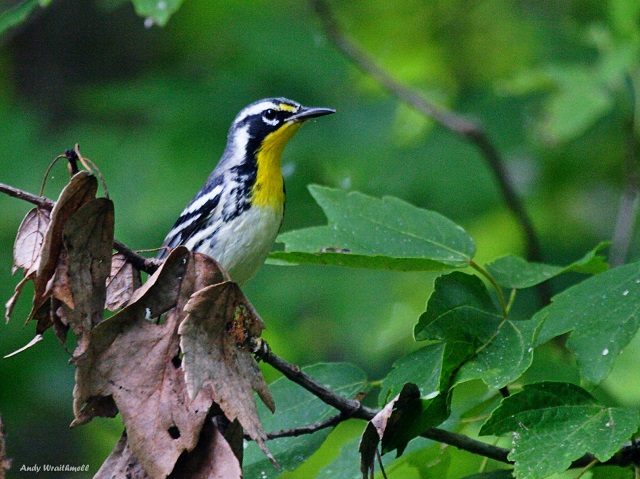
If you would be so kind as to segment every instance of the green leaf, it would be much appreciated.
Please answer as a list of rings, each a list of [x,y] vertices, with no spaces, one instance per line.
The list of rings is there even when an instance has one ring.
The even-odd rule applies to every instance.
[[[640,4],[635,0],[613,0],[608,3],[608,11],[609,23],[613,29],[619,36],[637,40],[640,33],[638,26],[638,19],[640,15]]]
[[[542,128],[542,132],[545,138],[552,142],[563,142],[573,140],[586,132],[598,120],[610,111],[614,104],[614,97],[607,89],[605,85],[601,84],[598,77],[588,69],[580,67],[568,68],[562,82],[559,86],[558,91],[550,95],[546,103],[545,118]]]
[[[164,26],[170,18],[180,7],[184,0],[132,0],[136,13],[148,20],[153,24]]]
[[[0,35],[6,31],[24,22],[28,17],[38,6],[45,7],[50,3],[50,0],[25,0],[13,6],[6,9],[0,13]]]
[[[422,209],[393,197],[378,199],[356,192],[350,192],[312,185],[308,188],[328,218],[328,225],[287,232],[279,236],[278,241],[285,243],[285,251],[273,252],[269,258],[295,264],[318,264],[402,271],[443,271],[467,266],[475,253],[475,245],[472,239],[462,228],[438,213]]]
[[[393,369],[383,381],[381,387],[378,402],[381,406],[387,403],[392,398],[399,394],[405,384],[409,382],[416,384],[418,386],[422,398],[428,398],[439,391],[445,343],[439,342],[427,346],[412,352],[396,361],[393,365]]]
[[[500,405],[482,427],[480,433],[497,435],[512,432],[514,446],[508,457],[515,462],[515,475],[521,479],[538,479],[566,470],[572,462],[587,453],[592,453],[599,461],[605,461],[612,457],[637,429],[640,422],[638,412],[628,408],[606,408],[598,404],[588,392],[574,384],[545,382],[524,386],[522,391],[504,399]]]
[[[359,448],[360,438],[358,437],[344,445],[341,449],[339,455],[330,463],[323,468],[315,477],[315,479],[362,479],[362,472],[360,472],[360,455]],[[400,458],[396,458],[396,456],[391,454],[382,455],[382,461],[386,471],[389,475],[392,471],[402,463],[410,462],[413,453],[426,450],[435,444],[434,441],[419,437],[410,442],[405,450],[405,454]],[[438,447],[435,454],[444,454]],[[424,461],[421,465],[424,467]]]
[[[339,412],[296,384],[285,378],[280,378],[270,384],[269,388],[276,402],[276,411],[274,415],[260,403],[258,409],[264,429],[269,432],[291,429],[317,423]],[[276,478],[286,470],[293,470],[314,453],[322,444],[332,429],[326,428],[313,434],[294,437],[274,439],[268,442],[268,447],[283,470],[277,470],[255,443],[251,442],[245,451],[243,465],[244,477],[267,479]],[[344,363],[321,363],[302,369],[308,374],[340,395],[351,398],[363,390],[366,382],[366,374],[358,367]]]
[[[499,388],[518,378],[531,365],[534,335],[540,321],[508,321],[503,318],[494,304],[484,284],[477,276],[456,272],[436,278],[434,291],[428,302],[426,311],[421,316],[414,330],[415,340],[441,341],[447,344],[443,358],[442,375],[443,379],[454,370],[459,370],[461,365],[465,364],[457,378],[458,382],[479,378],[492,387]]]
[[[589,274],[598,274],[607,270],[608,266],[604,257],[598,254],[603,249],[608,246],[609,242],[602,242],[582,258],[567,266],[559,266],[528,262],[524,259],[516,256],[505,256],[494,261],[485,267],[501,287],[522,289],[534,286],[554,277],[567,272],[575,272]]]
[[[464,477],[463,479],[513,479],[513,475],[511,470],[503,469],[500,469],[489,472],[483,472]]]
[[[597,384],[609,374],[614,361],[635,335],[640,325],[640,263],[632,263],[597,275],[567,289],[554,297],[551,304],[538,312],[532,319],[543,322],[536,344],[541,344],[558,335],[571,332],[567,345],[575,354],[581,376],[587,381]]]

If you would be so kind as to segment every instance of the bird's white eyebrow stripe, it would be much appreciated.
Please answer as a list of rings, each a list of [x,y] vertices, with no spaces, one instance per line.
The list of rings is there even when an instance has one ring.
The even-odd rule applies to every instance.
[[[278,105],[270,101],[261,102],[246,108],[243,110],[242,115],[237,117],[235,121],[236,123],[240,122],[249,116],[257,114],[262,112],[266,109],[270,108],[277,109]]]
[[[261,113],[267,109],[271,108],[277,110],[281,110],[283,109],[282,105],[284,104],[293,107],[292,112],[297,111],[300,107],[300,105],[294,103],[294,104],[289,105],[289,103],[283,99],[283,101],[279,101],[275,102],[269,100],[260,102],[245,108],[235,120],[234,123],[240,123],[249,116],[254,115]]]

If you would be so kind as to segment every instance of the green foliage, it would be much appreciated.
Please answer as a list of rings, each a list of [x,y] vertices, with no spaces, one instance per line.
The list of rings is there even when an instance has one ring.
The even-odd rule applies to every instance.
[[[539,311],[533,318],[543,322],[537,341],[538,345],[564,333],[571,332],[567,346],[575,353],[581,376],[586,381],[597,384],[609,374],[616,358],[632,339],[640,326],[640,317],[638,307],[640,299],[640,263],[631,263],[608,271],[588,279],[564,291],[553,298],[552,304]]]
[[[532,357],[532,342],[537,323],[530,321],[508,321],[495,306],[485,286],[477,276],[456,272],[436,279],[434,294],[430,297],[425,313],[420,317],[414,331],[416,340],[442,341],[447,344],[442,368],[450,374],[463,368],[459,380],[482,379],[491,387],[500,388],[517,379],[530,365]]]
[[[438,271],[467,266],[475,253],[475,244],[463,229],[440,214],[415,207],[397,198],[387,197],[380,200],[355,192],[349,193],[340,190],[310,185],[309,190],[327,216],[329,225],[288,232],[279,236],[277,241],[285,243],[285,252],[274,252],[269,256],[274,259],[297,264],[320,264],[404,271]]]
[[[438,277],[426,308],[414,328],[415,339],[430,344],[401,358],[382,382],[379,400],[382,406],[399,394],[387,424],[380,433],[383,453],[395,449],[402,453],[409,442],[429,427],[439,424],[449,415],[453,389],[462,382],[480,378],[493,389],[503,388],[518,380],[532,363],[534,347],[568,331],[574,331],[567,345],[575,351],[582,376],[588,381],[599,382],[609,373],[613,360],[636,332],[640,323],[637,318],[640,271],[637,263],[610,270],[599,253],[606,244],[601,244],[567,267],[530,263],[512,256],[496,260],[484,269],[471,262],[472,249],[465,260],[490,280],[499,298],[503,296],[498,284],[517,290],[534,286],[553,277],[570,272],[596,274],[554,297],[552,303],[528,320],[515,321],[509,318],[509,310],[503,302],[498,307],[480,277],[456,271]],[[538,479],[567,469],[574,461],[589,451],[602,461],[609,459],[638,428],[639,416],[635,410],[622,408],[604,408],[587,392],[575,385],[558,383],[538,383],[525,386],[523,391],[503,400],[483,427],[481,434],[514,434],[515,447],[508,457],[515,462],[515,476],[526,479]],[[403,235],[393,236],[398,231],[408,232],[406,225],[399,226],[398,218],[413,218],[406,223],[417,224],[416,218],[437,218],[429,224],[441,235],[436,242],[431,235],[423,248],[428,251],[434,243],[450,251],[461,250],[451,232],[464,232],[461,228],[437,215],[390,198],[380,201],[360,195],[315,187],[312,191],[329,218],[329,226],[290,232],[282,238],[291,249],[319,250],[325,244],[360,247],[355,241],[359,232],[372,238],[371,225],[390,232],[384,242],[373,242],[360,251],[370,253],[356,265],[378,268],[378,262],[367,263],[367,259],[407,244]],[[367,220],[360,224],[354,219],[359,211]],[[362,440],[369,442],[373,430],[368,429]],[[352,226],[348,236],[343,236],[347,224]],[[408,385],[415,389],[415,396],[408,393]],[[465,233],[465,244],[474,245]],[[393,214],[389,213],[389,204],[394,205]],[[431,260],[436,254],[425,254]]]
[[[589,274],[598,274],[609,268],[604,256],[597,254],[609,243],[601,243],[582,258],[565,267],[559,266],[528,262],[523,258],[511,255],[496,259],[487,265],[488,272],[494,277],[498,284],[506,288],[522,289],[531,287],[567,272],[575,272]]]
[[[515,476],[523,479],[539,479],[567,469],[572,461],[589,452],[602,462],[610,459],[638,428],[640,418],[637,411],[629,408],[607,408],[601,405],[586,391],[572,384],[544,382],[525,386],[522,391],[504,400],[483,426],[480,433],[498,435],[512,432],[514,447],[508,457],[516,462]]]
[[[639,11],[636,3],[625,0],[610,0],[608,4],[608,26],[596,23],[585,28],[582,34],[585,46],[595,48],[598,54],[593,61],[572,63],[556,62],[542,65],[522,72],[504,85],[506,91],[516,95],[530,94],[536,92],[545,92],[537,128],[540,138],[551,143],[561,143],[576,139],[588,131],[605,116],[610,114],[620,100],[629,96],[637,97],[638,91],[637,75],[639,70],[638,55],[640,51],[640,29],[638,25]]]
[[[8,30],[24,22],[33,11],[36,10],[38,6],[45,7],[49,4],[51,0],[23,0],[12,6],[10,6],[0,12],[0,36]]]
[[[156,24],[160,26],[164,26],[175,12],[179,9],[183,2],[183,0],[132,0],[136,13],[145,18],[150,19],[151,25]]]

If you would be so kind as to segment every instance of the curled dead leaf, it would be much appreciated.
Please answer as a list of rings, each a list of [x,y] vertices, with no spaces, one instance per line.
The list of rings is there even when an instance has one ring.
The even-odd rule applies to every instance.
[[[69,279],[68,262],[68,255],[66,249],[63,248],[60,252],[58,259],[58,263],[54,274],[47,285],[46,292],[46,296],[51,295],[55,298],[61,301],[71,309],[75,307]]]
[[[119,477],[125,477],[128,479],[150,479],[135,455],[131,450],[127,442],[127,435],[124,431],[114,449],[94,476],[93,479],[111,479]]]
[[[27,282],[34,279],[39,266],[44,239],[50,220],[50,215],[48,211],[37,208],[34,208],[27,213],[20,226],[17,233],[13,251],[14,259],[14,265],[12,269],[12,274],[22,267],[24,273],[23,279],[15,286],[14,293],[5,305],[5,319],[8,324],[13,310],[22,291]]]
[[[32,273],[26,276],[15,286],[14,293],[11,297],[5,304],[5,317],[6,323],[8,323],[14,308],[24,287],[28,281],[32,280],[36,273]]]
[[[214,425],[210,419],[204,426],[197,447],[189,453],[182,455],[168,479],[242,479],[241,465],[224,435]]]
[[[207,421],[204,426],[196,448],[191,452],[183,454],[178,461],[174,470],[167,478],[171,479],[242,479],[242,473],[241,466],[224,436],[211,422]],[[150,479],[146,472],[128,444],[126,431],[122,435],[115,448],[96,474],[93,479],[111,479],[115,477],[126,477],[132,479]]]
[[[12,274],[21,268],[24,270],[25,276],[38,269],[42,247],[47,229],[50,222],[50,215],[49,211],[36,207],[29,211],[23,220],[18,229],[13,251],[14,257],[14,265],[12,269]]]
[[[94,198],[97,190],[97,181],[95,177],[86,171],[81,171],[72,177],[69,183],[62,191],[51,213],[49,223],[42,246],[40,260],[34,280],[34,294],[32,316],[46,299],[47,286],[55,272],[61,250],[63,246],[62,232],[66,223],[73,214],[81,205]]]
[[[369,421],[362,436],[359,448],[361,456],[361,471],[363,475],[363,479],[367,479],[370,473],[372,476],[377,447],[382,442],[384,443],[387,437],[391,436],[394,432],[395,425],[399,422],[406,410],[415,404],[420,399],[420,390],[414,383],[406,383],[400,393],[393,399]]]
[[[130,263],[122,253],[117,253],[112,256],[111,265],[111,271],[107,283],[105,307],[111,311],[115,311],[123,307],[128,303],[132,296],[134,291],[141,286],[140,272]]]

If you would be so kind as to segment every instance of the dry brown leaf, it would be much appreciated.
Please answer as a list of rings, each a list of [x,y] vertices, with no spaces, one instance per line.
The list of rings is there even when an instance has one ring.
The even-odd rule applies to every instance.
[[[68,255],[66,250],[64,247],[60,252],[58,259],[58,263],[54,274],[47,285],[47,295],[51,294],[55,298],[61,301],[71,309],[75,307],[69,279],[68,264]]]
[[[11,314],[24,287],[28,281],[34,279],[40,262],[43,241],[50,221],[49,211],[34,208],[27,213],[19,228],[14,245],[14,265],[12,271],[12,275],[21,267],[24,271],[24,278],[16,285],[13,296],[5,303],[5,314],[6,322],[9,322]]]
[[[370,420],[366,427],[360,442],[359,451],[361,455],[361,471],[363,474],[363,479],[367,479],[368,475],[373,472],[376,450],[380,442],[389,434],[402,415],[406,407],[420,398],[420,392],[417,386],[411,383],[406,383],[398,395],[393,399],[380,411]]]
[[[7,324],[19,297],[24,287],[29,280],[32,280],[36,273],[32,272],[24,277],[16,286],[14,290],[14,293],[11,297],[5,304],[5,318]]]
[[[54,298],[52,299],[51,316],[54,332],[59,341],[63,345],[65,345],[68,331],[69,329],[69,317],[73,314],[70,308],[62,302]]]
[[[97,397],[112,396],[127,429],[129,446],[147,472],[152,477],[165,477],[172,471],[181,452],[192,450],[196,445],[207,414],[213,402],[210,392],[205,390],[193,402],[188,398],[179,357],[179,340],[177,329],[182,317],[178,310],[172,310],[167,316],[165,324],[155,324],[145,319],[149,311],[162,312],[172,306],[169,296],[173,295],[173,304],[177,303],[179,287],[175,287],[176,279],[185,275],[189,254],[185,248],[176,248],[160,268],[134,296],[135,300],[115,315],[99,324],[91,330],[88,351],[77,361],[76,386],[74,392],[75,426],[91,419],[93,411],[86,410]]]
[[[72,177],[69,183],[62,191],[51,213],[51,220],[47,229],[42,247],[41,256],[34,282],[35,290],[31,317],[46,299],[47,286],[56,269],[60,252],[63,246],[62,231],[68,220],[79,207],[94,197],[97,190],[97,181],[95,177],[86,171],[81,171]]]
[[[35,207],[28,212],[18,229],[13,251],[14,257],[14,265],[12,269],[12,275],[21,267],[24,271],[25,276],[29,274],[32,270],[37,271],[40,260],[40,256],[47,228],[50,222],[50,213],[46,210]]]
[[[122,253],[117,253],[113,255],[111,263],[111,272],[107,282],[106,298],[105,307],[111,311],[115,311],[123,307],[128,303],[132,296],[134,291],[141,286],[140,272],[136,269],[131,264]]]
[[[172,479],[242,479],[241,465],[224,437],[211,421],[207,421],[203,428],[200,439],[195,449],[189,453],[183,454],[178,461],[174,470],[167,478]],[[115,448],[96,474],[93,479],[111,479],[117,477],[124,477],[132,479],[150,479],[128,444],[126,431],[122,435]]]
[[[225,282],[206,287],[193,294],[184,309],[188,315],[179,328],[185,373],[185,378],[190,397],[197,397],[198,392],[203,385],[211,384],[214,399],[229,420],[237,419],[247,432],[261,447],[269,455],[264,445],[266,436],[259,419],[253,396],[254,389],[270,409],[274,410],[274,402],[258,366],[248,347],[249,338],[259,337],[264,328],[264,324],[236,284],[231,282]]]
[[[112,479],[116,478],[139,479],[150,479],[144,470],[137,458],[133,453],[128,445],[126,432],[124,431],[115,448],[108,457],[94,476],[93,479]]]
[[[69,318],[69,325],[78,337],[78,345],[74,354],[76,358],[85,352],[88,345],[88,332],[102,320],[106,295],[106,281],[109,275],[113,245],[114,221],[113,203],[107,198],[96,198],[86,203],[70,216],[63,229],[63,240],[67,255],[67,274],[68,286],[73,296],[73,308]],[[60,301],[64,301],[63,297],[59,297]],[[57,271],[54,277],[59,276]]]
[[[131,308],[127,308],[97,326],[91,333],[92,345],[105,345],[105,349],[98,351],[90,347],[86,355],[87,365],[83,356],[78,362],[78,385],[84,384],[85,390],[76,389],[82,396],[74,394],[79,404],[94,401],[97,396],[112,396],[121,414],[128,432],[130,447],[151,477],[166,477],[173,469],[176,461],[182,452],[195,448],[202,425],[212,404],[211,394],[202,394],[194,401],[190,401],[186,393],[182,371],[176,358],[178,354],[177,315],[169,315],[165,324],[157,325],[144,320],[145,309],[138,304]],[[87,411],[86,407],[76,413],[80,420],[86,420]]]
[[[182,456],[178,461],[174,470],[168,478],[172,479],[242,479],[242,473],[241,464],[233,452],[231,447],[221,432],[208,420],[204,426],[197,447],[189,453]]]
[[[143,300],[148,309],[147,314],[147,318],[156,318],[172,308],[177,304],[180,295],[181,287],[186,279],[190,255],[189,251],[184,247],[176,247],[171,253],[164,262],[158,269],[139,289],[135,290],[129,302],[129,306]]]

